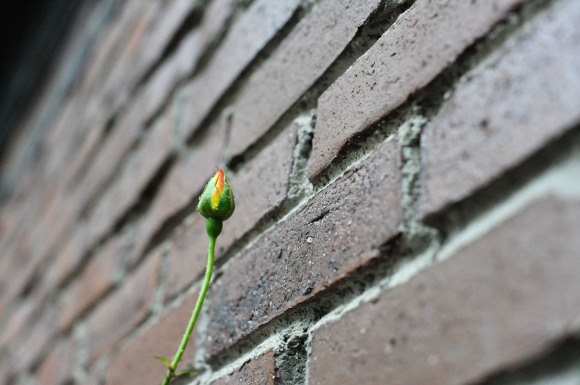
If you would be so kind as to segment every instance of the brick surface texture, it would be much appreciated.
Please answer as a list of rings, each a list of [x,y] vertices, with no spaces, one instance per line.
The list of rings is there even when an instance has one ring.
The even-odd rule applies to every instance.
[[[271,385],[276,384],[275,357],[275,351],[271,350],[268,351],[243,363],[241,368],[218,379],[212,382],[211,385],[245,384],[252,385],[256,385],[260,384]]]
[[[580,245],[576,230],[579,221],[580,207],[577,201],[564,201],[550,196],[537,202],[447,260],[342,317],[339,321],[326,325],[314,332],[313,337],[309,384],[346,384],[373,383],[406,384],[412,383],[453,384],[473,383],[489,374],[531,357],[557,341],[558,337],[573,333],[580,325],[578,305],[580,301],[580,264],[576,251]],[[547,227],[554,231],[554,236],[546,240],[543,235]]]
[[[313,143],[313,150],[308,176],[314,177],[331,163],[337,156],[340,150],[350,139],[399,106],[413,93],[428,83],[476,39],[489,30],[490,26],[499,21],[519,0],[501,0],[452,3],[442,0],[435,1],[419,0],[406,12],[397,21],[353,67],[333,84],[319,99],[319,118]]]
[[[42,76],[42,87],[27,91],[27,109],[1,134],[0,185],[0,385],[124,385],[161,384],[167,368],[152,356],[174,357],[194,307],[206,272],[208,245],[205,219],[195,210],[202,190],[217,169],[225,169],[237,206],[217,240],[213,275],[207,298],[178,370],[194,370],[196,374],[179,374],[170,385],[269,384],[273,385],[382,384],[520,385],[553,383],[553,377],[577,384],[579,359],[580,307],[580,229],[580,3],[575,0],[501,0],[452,2],[441,0],[195,0],[109,2],[83,2],[48,64],[20,63]]]

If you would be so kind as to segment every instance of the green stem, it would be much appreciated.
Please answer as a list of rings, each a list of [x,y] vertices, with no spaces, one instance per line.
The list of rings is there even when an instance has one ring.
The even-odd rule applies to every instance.
[[[198,317],[206,295],[208,290],[212,274],[214,261],[214,253],[216,238],[218,237],[209,236],[208,260],[205,277],[197,302],[191,317],[187,328],[185,332],[178,350],[171,363],[171,367],[169,367],[164,381],[161,385],[167,385],[174,376],[175,375],[175,371],[184,352]]]

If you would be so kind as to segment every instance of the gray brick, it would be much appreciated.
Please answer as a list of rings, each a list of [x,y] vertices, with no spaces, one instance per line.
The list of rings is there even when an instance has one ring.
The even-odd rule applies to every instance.
[[[296,0],[273,1],[269,0],[258,0],[252,4],[246,12],[231,28],[227,36],[206,68],[191,84],[193,100],[187,107],[187,118],[190,123],[184,133],[185,138],[190,137],[218,101],[246,67],[275,35],[288,21],[297,9],[300,2]]]
[[[157,284],[159,266],[161,258],[161,254],[151,254],[136,271],[136,272],[124,280],[123,285],[99,304],[97,308],[89,315],[86,322],[88,341],[89,362],[93,363],[103,354],[108,351],[124,336],[132,330],[146,318],[149,313],[154,291]]]
[[[577,333],[580,328],[580,260],[578,256],[580,241],[576,230],[580,225],[580,202],[547,197],[532,204],[523,211],[456,253],[447,260],[421,273],[403,285],[387,290],[375,300],[362,305],[330,323],[323,325],[313,332],[308,383],[312,385],[335,384],[407,384],[458,385],[478,383],[490,374],[510,368],[552,348],[570,333]]]
[[[214,381],[212,381],[210,385],[226,385],[230,384],[259,385],[272,385],[276,384],[277,375],[275,365],[275,357],[276,353],[272,348],[264,353],[245,362],[240,368]]]
[[[207,347],[207,358],[228,348],[240,339],[280,315],[286,310],[308,299],[374,259],[384,257],[378,249],[397,234],[402,220],[402,210],[400,206],[400,156],[398,142],[391,140],[378,148],[372,156],[325,189],[261,237],[248,249],[243,252],[232,261],[210,288],[211,305],[209,309],[210,319],[208,334],[211,342]]]
[[[463,199],[494,179],[576,124],[580,119],[580,109],[577,102],[580,98],[580,67],[577,62],[580,51],[580,30],[574,26],[580,17],[580,3],[573,1],[561,1],[537,19],[505,46],[473,75],[459,85],[454,94],[425,128],[421,143],[422,169],[422,185],[421,212],[423,216],[443,210],[447,206]]]
[[[430,82],[438,73],[455,60],[462,51],[506,15],[509,10],[522,0],[498,0],[451,3],[446,0],[419,0],[397,20],[367,53],[363,56],[320,97],[318,103],[318,117],[313,142],[312,156],[309,166],[309,176],[312,180],[337,157],[341,148],[353,137],[402,104],[410,95]]]

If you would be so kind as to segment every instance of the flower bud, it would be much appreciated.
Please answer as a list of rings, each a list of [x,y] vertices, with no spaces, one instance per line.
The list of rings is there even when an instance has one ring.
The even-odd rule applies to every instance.
[[[205,218],[221,221],[227,220],[233,214],[235,207],[234,198],[230,188],[229,183],[225,177],[224,173],[220,168],[208,183],[199,199],[198,210]]]

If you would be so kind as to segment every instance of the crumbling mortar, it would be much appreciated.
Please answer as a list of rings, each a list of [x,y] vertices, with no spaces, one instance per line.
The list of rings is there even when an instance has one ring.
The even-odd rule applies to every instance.
[[[211,366],[212,370],[207,371],[191,381],[188,385],[196,385],[207,384],[214,380],[237,370],[250,360],[256,358],[270,350],[274,349],[278,354],[276,361],[287,374],[292,376],[294,371],[299,377],[300,367],[299,361],[306,356],[301,352],[310,322],[304,319],[297,318],[293,322],[280,327],[271,333],[265,338],[253,339],[248,339],[248,345],[251,345],[252,349],[236,349],[234,354],[228,351],[221,359],[212,361]],[[295,371],[291,370],[287,365],[289,362],[286,357],[282,357],[290,348],[298,352],[298,357],[292,360],[294,365]]]
[[[297,385],[304,384],[306,380],[306,366],[307,360],[306,341],[309,336],[307,329],[303,329],[302,334],[294,334],[289,337],[283,346],[279,347],[275,360],[277,384],[282,385]]]
[[[166,241],[159,245],[158,249],[157,254],[161,253],[161,259],[159,267],[157,274],[157,284],[154,290],[151,307],[151,311],[153,316],[160,314],[163,312],[164,305],[163,304],[164,301],[165,287],[164,283],[168,268],[169,263],[168,259],[170,243]]]
[[[308,115],[297,118],[295,122],[298,126],[298,139],[293,154],[293,162],[291,172],[289,178],[289,190],[287,196],[287,201],[293,205],[295,202],[312,193],[312,185],[307,177],[308,163],[310,156],[312,145],[312,140],[316,115],[316,111],[312,110]]]
[[[74,356],[74,362],[72,367],[73,369],[71,375],[76,381],[78,383],[83,383],[81,380],[85,378],[87,374],[86,372],[85,365],[88,361],[89,357],[88,332],[87,331],[86,324],[83,322],[75,324],[75,325],[71,333],[75,341],[76,347],[76,353]]]
[[[399,128],[399,142],[401,146],[401,152],[403,165],[401,169],[402,179],[402,202],[404,220],[403,227],[403,236],[406,247],[415,250],[420,250],[431,247],[438,242],[439,237],[436,230],[427,226],[422,223],[419,213],[419,207],[421,188],[421,182],[420,178],[421,168],[420,142],[422,130],[427,121],[427,119],[419,114],[415,117],[411,118]]]

